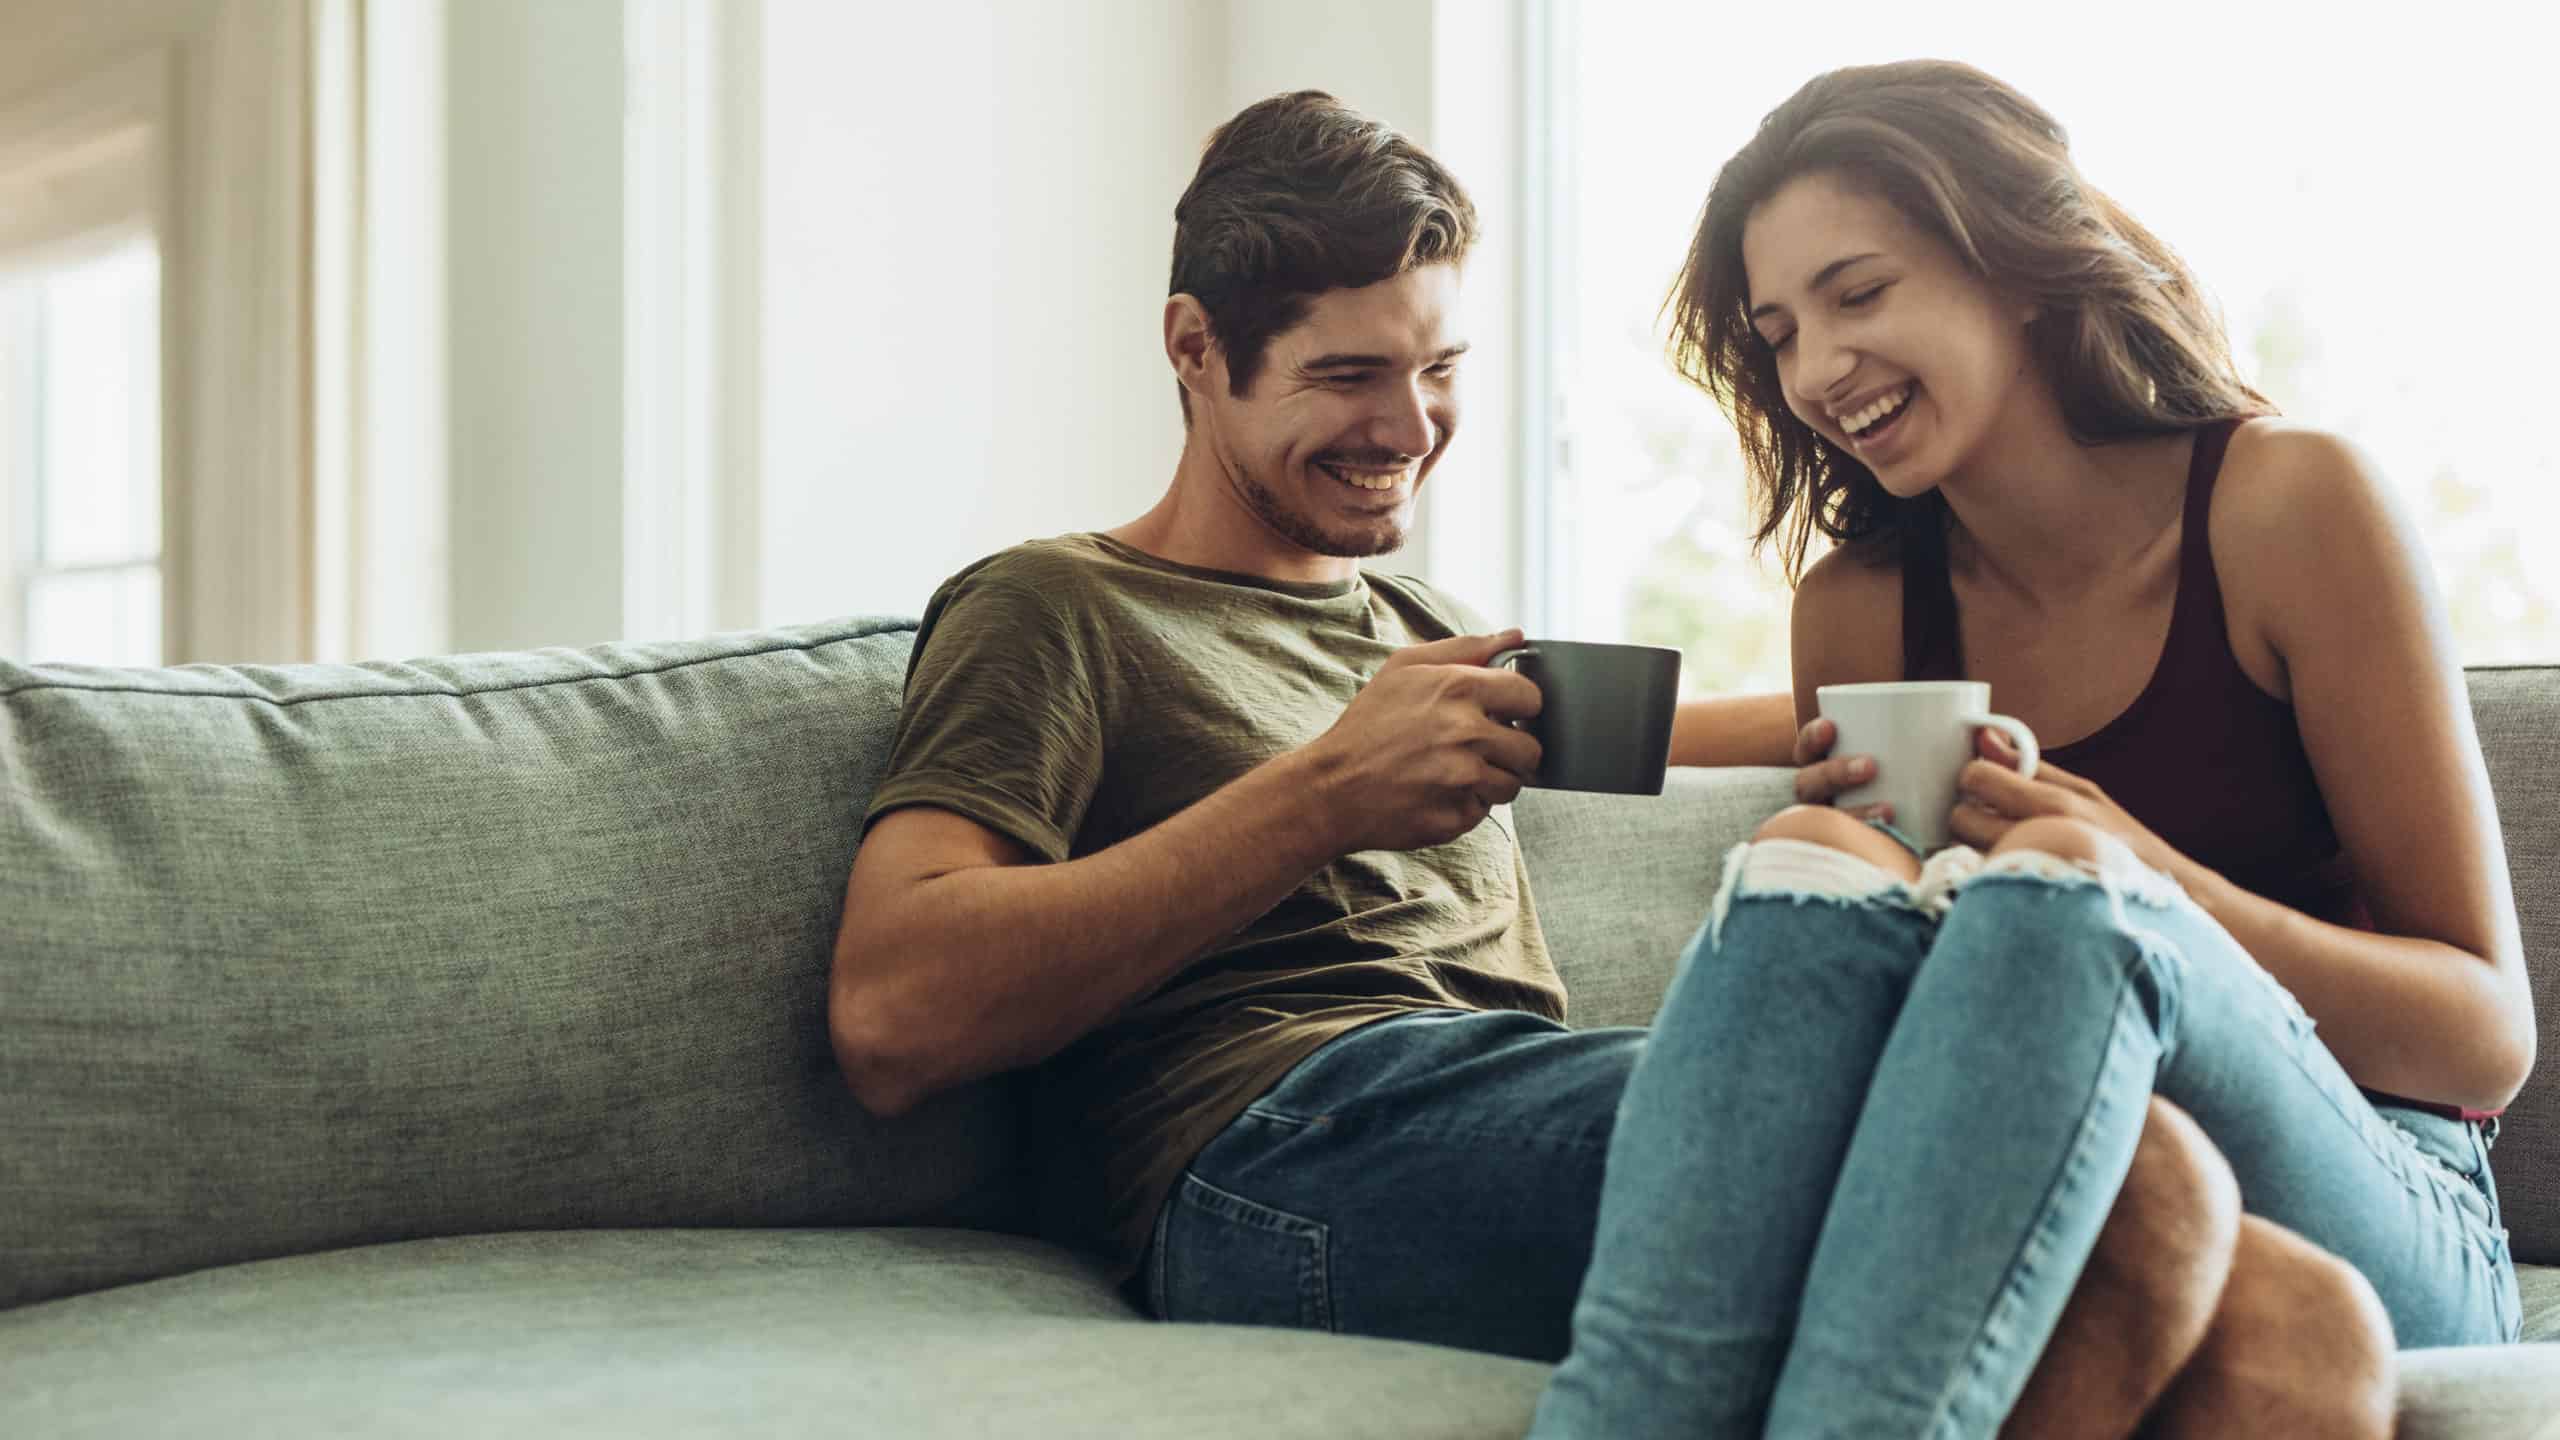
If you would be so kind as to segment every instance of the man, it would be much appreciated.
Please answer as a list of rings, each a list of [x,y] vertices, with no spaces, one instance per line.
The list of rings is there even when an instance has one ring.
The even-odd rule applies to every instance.
[[[1459,419],[1456,297],[1476,218],[1457,182],[1410,142],[1318,92],[1253,105],[1218,131],[1180,205],[1164,336],[1187,432],[1171,487],[1151,511],[1109,532],[1030,542],[971,565],[937,591],[923,619],[894,757],[850,878],[829,1007],[836,1052],[865,1106],[892,1115],[966,1080],[1036,1066],[1043,1135],[1056,1137],[1053,1230],[1102,1251],[1160,1317],[1332,1328],[1549,1359],[1563,1355],[1600,1208],[1606,1145],[1641,1030],[1569,1031],[1506,808],[1536,764],[1534,684],[1483,662],[1511,643],[1429,585],[1357,565],[1398,548]],[[2147,1409],[2163,1431],[2303,1389],[2304,1366],[2377,1364],[2353,1327],[2306,1361],[2269,1356],[2264,1304],[2346,1284],[2315,1256],[2239,1257],[2234,1185],[2191,1122],[2157,1104],[2121,1200],[2009,1429],[2024,1435],[2124,1435]],[[1675,764],[1789,763],[1795,723],[1785,696],[1690,703],[1675,730]]]

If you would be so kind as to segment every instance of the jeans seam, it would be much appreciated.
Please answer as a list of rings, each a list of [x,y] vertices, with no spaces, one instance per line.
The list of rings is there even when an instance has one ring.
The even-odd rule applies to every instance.
[[[1495,1127],[1431,1126],[1399,1130],[1398,1139],[1466,1145],[1508,1145],[1527,1150],[1567,1149],[1579,1152],[1605,1151],[1610,1141],[1606,1135],[1583,1136]],[[1342,1112],[1305,1117],[1248,1106],[1242,1116],[1302,1132],[1335,1127],[1347,1133],[1359,1116]]]
[[[1202,1190],[1220,1203],[1211,1204],[1195,1199],[1190,1202],[1202,1214],[1234,1225],[1280,1235],[1306,1242],[1298,1264],[1297,1289],[1302,1321],[1309,1327],[1330,1333],[1335,1329],[1330,1294],[1329,1229],[1325,1223],[1229,1191],[1188,1171],[1173,1204]]]
[[[2007,1267],[2001,1284],[1977,1327],[1963,1366],[1931,1412],[1927,1428],[1931,1434],[1954,1435],[1969,1433],[1958,1419],[1993,1360],[2015,1340],[1997,1335],[2005,1320],[2004,1311],[2012,1307],[2050,1249],[2050,1234],[2063,1208],[2063,1197],[2079,1187],[2088,1164],[2091,1136],[2104,1105],[2107,1075],[2116,1065],[2129,1034],[2149,1022],[2129,1025],[2126,1010],[2140,1004],[2128,974],[2118,990],[2109,1043],[2093,1079],[2091,1099],[2065,1160],[2046,1189],[2044,1201]]]

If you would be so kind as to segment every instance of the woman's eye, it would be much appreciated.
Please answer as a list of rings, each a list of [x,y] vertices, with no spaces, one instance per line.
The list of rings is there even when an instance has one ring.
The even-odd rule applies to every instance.
[[[1789,332],[1776,337],[1764,337],[1764,342],[1769,350],[1773,353],[1783,353],[1792,342],[1794,338],[1794,332]]]
[[[1887,286],[1888,282],[1882,282],[1844,296],[1842,302],[1844,308],[1854,308],[1862,306],[1876,298]]]

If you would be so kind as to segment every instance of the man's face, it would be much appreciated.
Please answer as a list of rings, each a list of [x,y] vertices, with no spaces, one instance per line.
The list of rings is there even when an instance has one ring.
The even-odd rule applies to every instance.
[[[1300,550],[1328,557],[1363,558],[1395,551],[1405,543],[1419,490],[1457,427],[1457,359],[1467,346],[1452,336],[1461,275],[1455,263],[1426,265],[1372,286],[1322,292],[1299,324],[1269,341],[1261,368],[1243,396],[1229,393],[1223,362],[1214,366],[1208,394],[1192,397],[1208,420],[1206,435],[1234,497],[1266,528]]]

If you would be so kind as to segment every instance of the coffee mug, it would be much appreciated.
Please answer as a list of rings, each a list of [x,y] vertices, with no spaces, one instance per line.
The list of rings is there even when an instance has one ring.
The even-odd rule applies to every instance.
[[[1523,646],[1501,652],[1486,663],[1493,666],[1510,664],[1539,686],[1543,700],[1540,715],[1519,724],[1542,743],[1542,759],[1528,784],[1541,788],[1624,794],[1660,795],[1664,788],[1682,657],[1678,649],[1611,643],[1533,640]]]
[[[1949,844],[1948,820],[1956,798],[1959,771],[1975,756],[1975,732],[1982,727],[2001,731],[2019,753],[2018,773],[2032,779],[2041,753],[2033,732],[2016,718],[1990,713],[1990,685],[1971,681],[1915,681],[1818,686],[1818,712],[1834,721],[1838,733],[1831,754],[1872,756],[1877,767],[1874,780],[1836,796],[1833,803],[1844,808],[1883,802],[1891,804],[1891,825],[1926,853]]]

